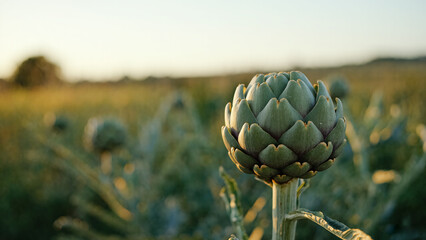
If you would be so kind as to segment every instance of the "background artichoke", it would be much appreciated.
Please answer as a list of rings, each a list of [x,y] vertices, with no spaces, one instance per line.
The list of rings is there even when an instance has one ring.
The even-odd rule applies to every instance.
[[[90,118],[85,128],[85,132],[84,141],[89,148],[102,153],[108,151],[112,151],[120,147],[125,144],[126,137],[127,133],[126,129],[123,124],[119,121],[115,119],[108,119]]]
[[[342,152],[345,141],[345,132],[346,124],[343,115],[343,107],[340,100],[336,99],[336,108],[323,82],[319,81],[314,87],[302,72],[280,73],[261,74],[254,77],[246,88],[243,84],[239,85],[235,92],[232,104],[228,103],[225,108],[225,124],[222,128],[222,136],[230,158],[242,172],[252,174],[269,184],[273,180],[280,185],[294,178],[309,178],[315,175],[318,171],[322,171],[328,168],[334,163],[334,159]]]
[[[338,98],[343,99],[348,95],[350,91],[350,87],[348,81],[342,76],[334,76],[330,78],[330,84],[329,86],[330,94],[332,97],[333,98]]]

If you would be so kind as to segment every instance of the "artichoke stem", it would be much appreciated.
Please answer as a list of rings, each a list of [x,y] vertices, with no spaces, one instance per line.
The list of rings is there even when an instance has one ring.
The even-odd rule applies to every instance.
[[[296,225],[297,221],[285,221],[285,215],[297,209],[297,199],[298,179],[296,178],[285,184],[279,184],[273,181],[273,193],[272,214],[273,220],[272,218],[273,225],[272,240],[294,240],[296,233]]]
[[[108,151],[104,151],[106,152],[101,153],[100,157],[101,163],[101,170],[105,175],[109,175],[111,173],[112,167],[112,156],[110,152]]]

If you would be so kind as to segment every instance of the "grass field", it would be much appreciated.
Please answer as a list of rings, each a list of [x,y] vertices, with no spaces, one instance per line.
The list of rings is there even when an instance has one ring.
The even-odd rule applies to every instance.
[[[226,103],[232,99],[233,92],[238,83],[248,83],[254,73],[227,76],[171,79],[160,79],[143,82],[69,84],[30,90],[7,88],[0,90],[0,211],[3,216],[0,221],[0,239],[106,239],[147,239],[151,238],[174,239],[224,239],[233,232],[219,195],[223,183],[218,174],[218,168],[222,165],[240,184],[245,212],[251,209],[256,200],[265,202],[253,219],[247,221],[248,230],[258,229],[266,240],[270,231],[270,191],[260,183],[239,173],[228,158],[220,136],[220,128],[223,124],[223,110]],[[350,84],[351,91],[345,105],[360,139],[364,139],[364,149],[369,156],[369,180],[379,170],[391,170],[398,176],[383,184],[372,184],[373,188],[365,189],[362,181],[357,178],[356,149],[347,148],[339,163],[329,172],[313,178],[306,198],[317,199],[316,203],[306,200],[304,204],[323,209],[334,218],[341,220],[351,226],[365,229],[376,239],[426,239],[424,200],[426,196],[424,170],[416,175],[407,166],[418,157],[424,163],[426,111],[426,61],[378,61],[364,65],[314,69],[301,69],[313,83],[318,79],[326,80],[335,74],[345,76]],[[118,118],[126,127],[128,136],[124,148],[112,153],[115,169],[123,169],[105,178],[99,171],[99,156],[87,149],[82,140],[86,123],[92,117]],[[101,183],[108,186],[115,199],[135,216],[131,221],[122,217],[84,175],[94,173]],[[60,133],[52,132],[44,120],[49,112],[64,117],[69,121],[66,130]],[[383,113],[377,115],[374,123],[367,123],[365,113],[373,93],[382,92],[383,102],[375,107]],[[308,223],[300,222],[298,229],[301,239],[308,239],[309,234],[316,234],[316,239],[329,239],[329,235],[316,228],[308,227]],[[133,164],[149,172],[127,174],[124,170]],[[177,92],[182,93],[184,111],[174,105],[177,98],[170,98]],[[56,154],[63,147],[82,162],[68,160],[71,156]],[[362,207],[383,209],[368,215],[357,208]],[[59,224],[57,220],[64,216],[75,221],[68,224]],[[162,115],[161,110],[168,102],[172,109]],[[326,192],[321,188],[329,181],[334,182]],[[158,143],[148,138],[153,130]],[[94,171],[85,172],[84,167],[89,167]],[[124,222],[130,228],[118,227]],[[164,124],[157,129],[156,121]],[[403,185],[403,190],[392,190]],[[193,123],[200,123],[197,129]],[[412,179],[404,174],[414,175]],[[339,187],[339,182],[347,184]]]

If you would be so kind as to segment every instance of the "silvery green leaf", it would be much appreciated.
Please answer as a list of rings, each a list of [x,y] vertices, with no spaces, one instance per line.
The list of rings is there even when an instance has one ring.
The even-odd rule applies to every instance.
[[[248,236],[245,231],[243,223],[243,213],[240,201],[240,193],[236,181],[231,177],[224,171],[223,167],[219,167],[220,176],[221,176],[225,183],[225,187],[221,191],[220,195],[225,203],[226,209],[233,225],[236,231],[238,238],[244,240],[248,240]]]
[[[331,233],[335,236],[343,240],[372,240],[372,238],[368,235],[359,229],[352,229],[348,227],[342,223],[337,221],[326,216],[322,212],[316,211],[312,211],[304,209],[299,209],[286,215],[285,219],[290,221],[297,220],[306,219],[311,221],[315,223]]]

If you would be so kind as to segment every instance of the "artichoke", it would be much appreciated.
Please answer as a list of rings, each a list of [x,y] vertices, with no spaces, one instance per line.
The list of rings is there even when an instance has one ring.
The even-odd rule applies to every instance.
[[[90,118],[85,128],[84,142],[89,148],[99,152],[109,152],[114,150],[120,147],[125,144],[126,136],[127,134],[126,129],[123,124],[119,121],[114,119],[108,119]]]
[[[302,178],[306,179],[312,177],[319,171],[325,170],[335,163],[335,158],[342,152],[345,141],[345,135],[346,123],[343,114],[342,102],[337,98],[335,107],[324,83],[320,81],[313,86],[302,72],[289,72],[271,73],[266,75],[260,74],[256,75],[247,86],[240,84],[236,89],[232,103],[228,103],[225,108],[225,124],[222,128],[222,137],[230,158],[242,172],[254,175],[268,184],[273,181],[279,184],[283,184],[295,178]]]
[[[349,94],[350,88],[348,81],[343,77],[339,76],[338,76],[331,79],[330,90],[330,94],[335,100],[335,98],[339,98],[343,99]]]
[[[61,132],[65,131],[68,127],[69,126],[69,122],[68,118],[62,115],[57,115],[53,113],[47,113],[46,115],[45,113],[44,120],[45,124],[52,130],[55,132]]]

